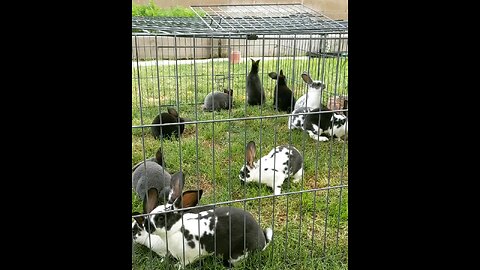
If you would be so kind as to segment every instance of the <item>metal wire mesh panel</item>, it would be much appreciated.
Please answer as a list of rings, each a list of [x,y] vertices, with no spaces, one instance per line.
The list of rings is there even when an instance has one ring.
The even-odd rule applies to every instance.
[[[199,16],[212,31],[252,33],[273,33],[280,32],[284,33],[314,31],[320,32],[345,31],[346,27],[342,24],[323,15],[307,7],[300,4],[251,4],[247,5],[198,5],[191,8],[198,14],[206,14],[203,16]]]
[[[266,86],[271,87],[275,82],[268,77],[269,72],[278,72],[277,66],[288,74],[287,79],[296,95],[300,97],[306,90],[305,82],[299,80],[301,72],[308,71],[327,84],[327,89],[323,98],[327,99],[334,94],[345,95],[347,87],[347,65],[348,53],[347,34],[301,35],[259,35],[256,40],[232,38],[229,34],[222,37],[214,36],[207,37],[203,34],[199,36],[183,37],[163,35],[149,36],[136,35],[132,37],[132,96],[135,107],[139,106],[139,97],[143,98],[143,107],[154,106],[174,106],[177,93],[181,96],[180,102],[187,104],[196,105],[203,103],[205,95],[213,90],[220,91],[227,88],[227,80],[232,80],[231,88],[235,90],[235,100],[240,101],[245,99],[246,93],[243,89],[245,84],[250,58],[261,59],[262,68],[260,73]],[[239,61],[233,64],[230,60],[233,52],[238,52],[240,57]],[[339,63],[339,75],[335,71],[336,59]]]
[[[135,219],[132,224],[132,269],[173,269],[184,264],[187,269],[221,269],[225,268],[264,269],[340,269],[348,267],[348,136],[337,137],[330,133],[321,133],[320,128],[347,131],[348,102],[348,35],[345,25],[334,22],[300,5],[258,5],[192,7],[202,18],[172,21],[161,28],[152,21],[133,20],[137,30],[132,36],[132,204]],[[274,105],[275,96],[281,99],[276,87],[282,73],[286,84],[293,94],[290,111],[284,111]],[[258,63],[258,80],[264,92],[263,105],[251,105],[247,88],[251,87],[253,63]],[[295,102],[305,96],[307,100],[317,98],[322,107],[320,112],[294,110]],[[233,98],[232,104],[218,110],[205,110],[207,96],[227,99]],[[308,127],[292,128],[294,117],[319,120]],[[270,22],[275,30],[242,22],[245,18],[260,23]],[[287,16],[292,18],[289,28],[298,31],[278,32]],[[321,85],[318,98],[311,90],[316,85]],[[311,21],[302,28],[295,19]],[[179,184],[183,183],[182,195],[176,198]],[[200,26],[190,32],[192,25]],[[306,31],[315,25],[315,31]],[[308,83],[305,74],[313,81]],[[272,12],[263,14],[270,7]],[[256,227],[261,233],[252,232]]]
[[[132,34],[146,34],[150,33],[165,34],[175,34],[179,35],[184,34],[189,35],[193,33],[204,33],[210,30],[200,18],[196,17],[188,17],[184,18],[180,17],[132,17]]]

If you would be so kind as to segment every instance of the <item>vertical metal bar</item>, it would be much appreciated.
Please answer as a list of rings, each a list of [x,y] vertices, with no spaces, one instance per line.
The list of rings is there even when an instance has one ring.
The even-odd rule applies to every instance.
[[[161,125],[162,125],[161,109],[161,102],[160,87],[160,83],[158,63],[158,44],[157,39],[158,41],[158,36],[155,36],[155,56],[157,85],[158,95],[158,111],[159,117],[160,123],[159,121],[160,127],[160,147],[162,152],[162,156],[164,156],[163,153],[164,148],[163,145],[163,129]],[[162,173],[165,173],[165,163],[163,158],[162,160],[162,165],[161,163],[162,169]],[[166,241],[166,247],[168,251],[168,241]],[[149,235],[149,241],[150,239],[150,233]],[[167,259],[167,264],[168,262],[168,257]],[[147,195],[148,197],[148,193],[147,191]]]
[[[289,195],[285,195],[286,197],[286,225],[285,234],[284,255],[284,261],[286,265],[287,263],[288,237],[288,225]],[[280,53],[281,43],[281,35],[278,35],[277,59],[276,63],[276,67],[275,69],[277,73],[277,77],[279,75],[280,65],[280,57],[281,51]],[[277,147],[277,125],[276,123],[278,118],[276,117],[275,116],[274,135],[274,146]],[[278,91],[277,87],[275,87],[277,103],[277,108],[276,112],[278,113]],[[275,169],[276,163],[276,153],[274,156],[274,167]],[[274,172],[274,187],[276,187],[275,180],[275,171]],[[286,191],[289,192],[290,190]]]
[[[260,136],[259,141],[260,150],[259,157],[262,157],[262,139],[263,121],[262,117],[260,120],[260,124],[259,135]],[[264,40],[265,35],[263,35],[262,42],[262,61],[261,59],[262,65],[262,75],[263,73],[264,68],[265,60],[264,62],[265,48],[265,38]],[[261,224],[261,199],[259,199],[258,202],[258,224]],[[260,116],[264,115],[263,114],[263,105],[261,105],[260,108]],[[261,184],[261,174],[260,172],[259,179],[259,186],[260,188]],[[259,188],[258,190],[258,196],[261,196],[261,189]],[[262,166],[261,162],[260,160],[259,171],[262,172],[261,166]],[[264,86],[263,75],[262,78],[262,87]],[[262,95],[261,98],[261,102],[262,104],[263,97]],[[258,235],[257,233],[257,244],[258,242]]]
[[[344,169],[345,159],[346,145],[346,141],[344,141],[343,144],[342,159],[342,163],[341,161],[342,166],[340,178],[340,185],[339,200],[339,204],[337,220],[337,226],[336,243],[336,247],[338,247],[338,242],[340,226],[340,218],[341,214],[343,186]],[[347,126],[348,124],[348,119],[347,121]]]
[[[215,205],[213,209],[215,216],[216,204],[217,200],[216,195],[216,188],[215,167],[215,142],[214,138],[215,134],[214,130],[214,122],[212,121],[212,169],[213,187],[213,191],[214,201]],[[213,34],[211,37],[211,61],[212,65],[211,68],[212,90],[212,101],[214,105],[214,99],[213,95],[214,91],[214,79],[215,75],[214,70],[214,58],[213,49],[214,45],[213,38]],[[215,231],[214,238],[214,254],[217,254],[216,239],[216,231]],[[212,120],[214,120],[215,118],[215,110],[212,110]],[[214,265],[215,270],[216,269],[216,265]],[[216,230],[216,223],[215,225],[215,230]]]
[[[167,93],[166,95],[167,87],[165,87],[165,64],[162,64],[162,80],[163,96],[166,104],[168,104],[168,101],[166,101]],[[161,52],[161,57],[163,63],[165,61],[164,50],[163,44],[164,44],[165,37],[163,36],[162,35],[161,42],[162,49]],[[160,98],[161,100],[161,97]]]
[[[140,124],[142,127],[142,141],[143,161],[143,165],[145,170],[145,174],[147,171],[147,167],[145,163],[146,158],[145,157],[145,137],[143,133],[143,124],[142,105],[142,100],[141,98],[142,94],[140,80],[140,71],[138,59],[138,52],[137,55],[137,60],[136,58],[137,64],[137,75],[139,79],[137,80],[138,86],[138,92],[140,108]],[[137,37],[135,37],[135,48],[139,49],[138,48]],[[152,254],[151,249],[150,248],[150,258]],[[147,193],[147,201],[148,199],[148,191]],[[151,266],[151,261],[150,264]]]
[[[245,55],[246,59],[245,72],[246,79],[245,80],[245,84],[247,83],[248,79],[248,40],[246,36],[245,39]],[[244,213],[243,226],[244,229],[243,234],[243,249],[245,252],[246,242],[246,217]],[[244,144],[246,147],[247,129],[247,120],[245,120],[244,139],[245,140]],[[247,104],[247,96],[245,97],[244,110],[244,116],[247,116],[247,110],[246,112]],[[246,190],[247,182],[243,187],[244,190],[243,197],[245,200],[246,196]],[[246,204],[246,201],[244,200],[243,202],[243,209],[245,213]],[[246,167],[246,158],[244,154],[244,163]],[[245,268],[245,263],[244,265],[244,270]]]
[[[315,190],[313,197],[313,203],[314,209],[312,217],[312,248],[310,252],[310,257],[313,258],[313,252],[315,248],[314,236],[315,230],[316,207],[316,197],[317,193]],[[315,178],[314,184],[314,188],[317,188],[318,172],[318,160],[319,144],[318,139],[315,143],[316,147],[315,148],[315,175],[314,180]],[[312,35],[310,35],[310,50],[308,51],[311,51],[312,39]],[[310,62],[310,57],[309,59],[309,64]],[[307,67],[310,68],[310,65]]]
[[[198,93],[197,89],[198,85],[197,78],[196,57],[196,35],[193,35],[193,62],[194,84],[194,89],[195,100],[196,102]],[[199,172],[198,159],[199,161],[198,152],[198,123],[199,122],[195,123],[195,127],[196,133],[195,132],[196,158],[197,162],[196,163],[196,172],[197,186],[197,190],[201,189],[200,188],[199,179]],[[198,230],[198,235],[200,235],[200,213],[197,214],[198,220],[198,224],[197,222]],[[198,121],[198,110],[197,106],[193,106],[195,107],[195,121]],[[201,245],[198,245],[198,253],[199,259],[201,256]],[[200,258],[200,268],[203,262]]]
[[[232,198],[231,177],[231,121],[229,121],[228,124],[229,125],[228,130],[228,146],[229,150],[228,171],[228,187],[229,199],[231,202]],[[231,61],[230,57],[231,53],[231,36],[229,33],[228,38],[228,85],[227,90],[229,90],[230,92],[231,86],[231,71],[230,69],[231,65]],[[231,214],[230,216],[231,208],[231,204],[229,204],[229,256],[230,260],[232,258],[231,253],[231,219]],[[231,116],[231,110],[234,109],[230,107],[230,102],[229,104],[228,117],[230,120]],[[231,263],[229,263],[229,269],[231,269]],[[231,98],[233,99],[233,94]]]
[[[303,214],[302,210],[303,200],[303,193],[300,193],[300,218],[299,223],[300,221],[299,231],[298,244],[299,242],[298,248],[299,262],[302,263],[302,260],[300,259],[301,249],[301,238],[302,220]],[[293,46],[293,55],[292,70],[292,74],[295,74],[295,65],[297,61],[295,61],[296,56],[297,44],[297,35],[294,35]],[[292,145],[292,138],[291,131],[293,130],[289,130],[289,144]],[[295,78],[293,78],[292,88],[293,86],[292,92],[293,94],[294,88],[295,83],[294,85]],[[293,108],[294,104],[293,103],[293,96],[292,94],[291,101],[291,107]],[[302,188],[301,188],[303,191],[304,187],[303,179],[302,178],[301,184]]]
[[[325,219],[324,240],[323,250],[323,254],[325,257],[326,249],[326,239],[328,219],[329,210],[328,205],[329,207],[329,199],[330,189],[327,189],[326,200],[326,204],[327,204],[326,208]],[[329,161],[328,180],[327,186],[330,187],[331,171],[333,144],[334,139],[332,135],[330,141],[329,147],[330,145]],[[338,83],[339,65],[340,59],[339,55],[337,55],[336,60],[336,68],[335,75],[336,73],[335,79],[334,94],[336,94],[337,85]],[[339,41],[338,46],[339,44],[337,51],[340,51],[340,45],[341,43]],[[331,128],[333,129],[333,122]]]
[[[132,77],[133,83],[132,81],[134,91],[132,93],[136,109],[137,107],[138,109],[138,99],[137,94],[136,94],[138,90],[136,85],[137,85],[139,78],[137,77],[139,76],[134,74],[135,67],[138,72],[138,53],[137,40],[137,36],[134,36],[132,41],[136,44],[135,45],[136,46],[132,46],[132,74],[133,78]],[[134,66],[134,62],[136,63],[136,67]],[[133,47],[135,47],[135,49],[133,49]],[[132,108],[133,110],[133,105]],[[134,54],[134,58],[133,56]]]
[[[157,79],[158,95],[158,111],[159,117],[160,123],[159,121],[160,127],[160,138],[163,138],[163,129],[161,125],[162,125],[161,108],[161,100],[160,87],[160,83],[158,63],[158,51],[157,40],[157,36],[155,36],[155,44],[156,52],[155,56],[156,62],[156,71],[157,71],[156,75]],[[162,150],[162,157],[163,155],[163,149],[164,151],[163,143],[163,139],[160,139],[160,147]],[[163,173],[165,173],[165,168],[164,159],[162,159],[162,164]]]
[[[141,87],[140,79],[138,81],[138,90],[140,109],[140,124],[142,127],[142,149],[144,164],[143,166],[145,171],[145,175],[147,173],[146,168],[146,163],[145,144],[144,140],[145,138],[144,129],[143,124],[144,126],[143,119],[143,110]],[[138,78],[140,78],[140,74],[139,64],[138,57],[137,58],[137,70]],[[137,39],[135,39],[135,47],[138,48]],[[153,256],[151,248],[150,249],[150,257],[152,257]],[[151,267],[152,263],[151,260],[149,260],[149,264]],[[147,197],[146,199],[148,200],[148,192],[146,193]]]
[[[306,134],[304,131],[302,134],[302,156],[305,157],[306,138]],[[304,169],[301,176],[302,187],[302,191],[304,187],[303,183],[304,185],[305,178],[304,180],[305,174],[305,167]],[[308,38],[309,50],[311,50],[312,43],[311,40],[311,35],[309,40]],[[307,63],[308,66],[306,67],[308,68],[310,62],[310,58],[308,58]],[[298,71],[302,72],[307,69],[303,68],[302,69]],[[303,88],[305,84],[303,82],[302,84],[302,88]],[[313,239],[313,228],[312,230],[312,241]],[[301,252],[299,252],[299,257],[300,259]],[[314,205],[315,208],[315,202],[313,205]],[[296,84],[291,83],[294,85]],[[304,64],[303,67],[305,64],[304,62]],[[293,92],[293,89],[292,90]],[[293,109],[293,106],[292,107]]]
[[[178,61],[177,40],[177,36],[175,33],[174,38],[174,46],[175,64],[176,92],[176,102],[177,112],[180,117],[181,114],[180,107],[180,103],[179,96],[180,98],[179,89],[179,80]],[[182,160],[181,141],[180,124],[180,120],[178,117],[177,122],[177,127],[179,146],[179,170],[181,173],[182,169]],[[185,265],[185,240],[184,242],[182,238],[183,265]],[[182,218],[181,216],[182,223],[182,227],[184,226],[183,213],[182,211]],[[181,194],[182,199],[183,201],[183,194]]]

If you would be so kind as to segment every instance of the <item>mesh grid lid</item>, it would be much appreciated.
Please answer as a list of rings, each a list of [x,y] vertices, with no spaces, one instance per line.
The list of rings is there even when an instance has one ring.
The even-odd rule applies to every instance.
[[[197,17],[187,18],[154,18],[132,17],[132,28],[133,32],[182,34],[194,33],[251,34],[305,34],[316,33],[345,32],[349,29],[346,24],[329,18],[320,13],[301,4],[250,4],[246,5],[199,5],[191,6],[191,9],[196,13]]]

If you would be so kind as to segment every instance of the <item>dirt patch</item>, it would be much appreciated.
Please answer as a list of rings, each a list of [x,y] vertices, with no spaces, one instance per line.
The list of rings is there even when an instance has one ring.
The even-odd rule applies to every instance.
[[[197,189],[197,182],[199,186],[198,188],[202,189],[205,191],[213,190],[213,184],[212,184],[210,179],[207,179],[205,175],[199,174],[197,179],[196,175],[195,177],[196,179],[195,180],[190,182],[191,184],[185,186],[184,190],[189,189]]]

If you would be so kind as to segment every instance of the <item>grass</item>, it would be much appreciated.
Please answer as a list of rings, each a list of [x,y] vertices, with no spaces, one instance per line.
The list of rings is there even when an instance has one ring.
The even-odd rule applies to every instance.
[[[250,60],[229,66],[227,58],[212,62],[196,62],[192,64],[165,65],[155,66],[141,66],[132,70],[132,100],[134,105],[138,107],[140,102],[138,89],[141,89],[142,107],[158,106],[159,102],[163,105],[167,104],[175,105],[177,87],[178,89],[178,96],[182,103],[193,104],[203,103],[205,97],[208,93],[229,87],[228,74],[231,74],[230,88],[234,90],[234,101],[243,109],[245,98],[245,90],[246,75],[250,67]],[[314,80],[322,79],[326,85],[326,92],[331,94],[336,90],[337,94],[346,94],[348,85],[348,61],[343,59],[339,61],[331,58],[324,60],[318,58],[293,60],[280,58],[280,60],[265,60],[260,62],[260,74],[267,96],[267,103],[272,104],[273,90],[275,81],[268,77],[268,73],[282,69],[287,78],[287,84],[294,92],[296,99],[306,92],[306,86],[301,77],[301,73],[308,70]],[[195,88],[197,88],[197,96],[195,96]],[[329,95],[324,95],[325,101]],[[241,109],[234,112],[244,112]]]
[[[132,166],[143,159],[143,144],[147,158],[154,155],[160,145],[164,150],[167,170],[171,173],[179,171],[181,167],[186,176],[185,190],[200,188],[205,191],[200,204],[204,204],[269,195],[273,193],[268,187],[254,183],[243,186],[239,182],[238,173],[244,162],[245,143],[253,139],[257,145],[257,158],[268,153],[274,146],[291,143],[304,155],[304,178],[297,184],[285,182],[281,192],[308,190],[313,188],[348,184],[348,148],[345,142],[316,142],[298,130],[290,132],[287,127],[287,116],[270,119],[193,124],[187,125],[182,138],[162,141],[154,139],[148,128],[133,128],[132,133]],[[274,229],[274,241],[264,252],[251,256],[242,262],[247,269],[348,269],[348,188],[342,188],[255,200],[231,204],[231,206],[244,208],[255,216],[263,228],[270,227]],[[166,77],[156,78],[156,67],[144,67],[133,70],[132,87],[132,125],[149,124],[158,113],[158,84],[164,93],[160,93],[162,105],[175,99],[175,82]],[[236,64],[235,69],[243,74],[232,78],[235,97],[234,109],[230,112],[203,112],[200,105],[179,104],[179,112],[181,116],[196,120],[224,119],[251,116],[285,114],[274,111],[270,98],[264,106],[245,106],[244,95],[245,75],[245,64]],[[136,243],[133,258],[133,269],[169,269],[169,261],[161,262],[159,257]],[[194,97],[193,84],[185,83],[192,78],[193,65],[178,65],[180,89],[179,96],[182,101]],[[202,102],[205,95],[212,90],[211,78],[208,73],[213,68],[207,64],[197,66],[197,75],[205,75],[206,79],[197,79],[198,102]],[[191,265],[188,269],[223,269],[221,262],[211,256]],[[263,79],[267,97],[271,96],[273,87],[266,75],[276,65],[276,61],[265,61]],[[332,86],[334,62],[329,62],[323,71],[328,85]],[[141,212],[143,204],[132,190],[132,210]],[[286,74],[292,74],[291,61],[285,59],[281,64]],[[226,71],[228,67],[224,62],[214,62],[214,71]],[[173,66],[163,66],[160,75],[176,74]],[[140,86],[142,98],[138,98],[138,74],[140,74]],[[141,99],[143,107],[141,114],[137,107]],[[298,79],[298,92],[302,90],[302,83]],[[312,73],[317,72],[316,65],[312,65]],[[296,65],[303,65],[299,59]],[[161,107],[162,112],[166,111],[166,107]]]
[[[148,4],[144,5],[139,5],[132,2],[132,16],[158,17],[196,17],[196,14],[189,8],[177,6],[170,8],[161,8],[156,5],[152,0]]]

